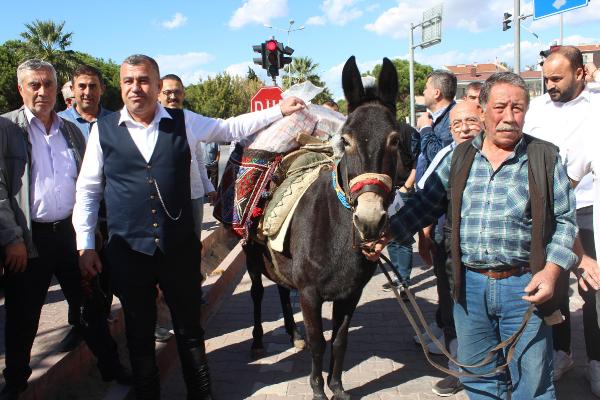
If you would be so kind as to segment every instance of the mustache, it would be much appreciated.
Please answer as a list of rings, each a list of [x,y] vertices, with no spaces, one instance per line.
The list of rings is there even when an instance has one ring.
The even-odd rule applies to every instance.
[[[514,125],[505,123],[501,123],[496,127],[496,131],[499,132],[507,131],[511,132],[514,131],[518,131],[519,129],[517,125]]]

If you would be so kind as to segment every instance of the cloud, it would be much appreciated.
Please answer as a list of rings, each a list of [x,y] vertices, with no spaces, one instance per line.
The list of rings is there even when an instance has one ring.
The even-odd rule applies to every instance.
[[[244,78],[246,77],[248,72],[248,68],[252,69],[257,75],[263,70],[258,65],[251,62],[241,62],[243,63],[233,64],[225,68],[224,72],[232,76],[236,76]]]
[[[305,24],[305,25],[310,26],[322,26],[326,24],[326,18],[322,16],[313,16],[309,18],[308,18]]]
[[[165,28],[170,30],[181,27],[181,26],[185,25],[188,19],[186,16],[181,13],[177,12],[173,16],[170,20],[164,21],[160,23],[161,26]]]
[[[270,23],[271,19],[286,16],[288,13],[288,9],[287,0],[245,0],[243,5],[235,11],[228,24],[232,29],[238,29],[248,24],[254,23],[257,24],[266,24]]]
[[[202,67],[210,63],[216,58],[213,55],[202,52],[189,52],[189,53],[169,55],[157,55],[155,58],[159,66],[162,75],[172,73],[177,75],[181,78],[185,85],[193,84],[198,82],[200,78],[204,78],[211,74]]]

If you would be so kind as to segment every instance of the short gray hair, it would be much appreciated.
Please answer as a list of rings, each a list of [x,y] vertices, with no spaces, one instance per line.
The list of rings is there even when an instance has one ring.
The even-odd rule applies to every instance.
[[[25,71],[31,71],[44,70],[51,71],[55,82],[57,82],[57,76],[55,68],[49,63],[45,61],[37,59],[29,59],[20,64],[17,68],[17,77],[19,85],[22,85],[23,75]]]
[[[135,54],[129,56],[124,60],[122,64],[127,64],[135,66],[145,63],[150,64],[155,71],[158,77],[160,78],[159,66],[156,61],[152,58],[146,55],[140,54]]]
[[[482,86],[479,97],[480,105],[485,109],[492,89],[495,85],[502,84],[508,84],[520,88],[524,91],[526,99],[526,105],[528,108],[530,101],[530,94],[525,82],[522,77],[512,72],[499,72],[493,74],[487,79],[485,81]]]
[[[457,78],[452,72],[444,70],[435,70],[427,75],[427,79],[431,79],[434,88],[440,91],[442,98],[451,101],[453,100],[456,94],[457,88]]]
[[[70,81],[68,81],[62,86],[61,91],[62,95],[65,101],[69,98],[73,98],[74,96],[72,89],[72,82]]]

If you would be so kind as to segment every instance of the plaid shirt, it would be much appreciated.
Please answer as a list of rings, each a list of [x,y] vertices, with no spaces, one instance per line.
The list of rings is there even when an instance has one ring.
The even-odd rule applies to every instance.
[[[464,192],[462,201],[460,235],[462,262],[467,266],[474,268],[494,268],[506,266],[526,266],[529,262],[532,220],[529,199],[528,172],[528,160],[525,141],[521,139],[510,156],[494,171],[486,158],[481,151],[483,134],[474,139],[472,143],[478,151],[474,159]],[[452,151],[443,160],[427,180],[423,190],[416,193],[391,220],[391,229],[396,241],[402,241],[419,229],[432,223],[447,211],[448,202],[447,197]],[[546,248],[547,262],[552,262],[566,269],[575,264],[577,258],[572,249],[577,232],[575,220],[575,198],[568,179],[558,156],[554,171],[554,210],[556,223],[556,229]]]

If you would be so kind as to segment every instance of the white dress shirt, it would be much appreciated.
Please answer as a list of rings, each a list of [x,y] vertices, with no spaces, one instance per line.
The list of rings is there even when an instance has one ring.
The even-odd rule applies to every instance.
[[[567,139],[565,156],[568,176],[573,180],[580,182],[591,176],[593,184],[592,189],[594,211],[593,214],[593,221],[594,235],[596,238],[600,237],[600,199],[600,181],[599,181],[600,169],[600,90],[592,89],[587,92],[587,99],[594,111],[587,116],[581,123],[581,129],[574,135],[572,135]],[[600,240],[595,240],[596,256],[600,255]]]
[[[103,187],[104,177],[103,173],[104,159],[98,133],[98,126],[96,123],[91,130],[84,159],[77,183],[76,200],[73,212],[73,223],[77,237],[77,249],[94,249],[94,231],[96,226],[99,203],[103,195]],[[184,109],[185,126],[187,138],[190,149],[195,149],[199,141],[237,141],[244,137],[248,136],[282,117],[280,107],[273,107],[258,112],[246,114],[225,120],[206,117]],[[154,120],[146,127],[132,119],[125,106],[120,112],[119,125],[124,124],[127,128],[136,146],[146,161],[150,160],[158,138],[159,121],[164,118],[171,118],[163,106],[157,103]]]
[[[566,152],[570,150],[572,157],[577,149],[568,149],[574,142],[569,140],[572,136],[581,134],[591,136],[597,134],[583,127],[590,118],[595,118],[600,124],[600,120],[596,116],[599,111],[597,103],[594,110],[592,103],[592,92],[586,87],[578,97],[566,103],[554,102],[547,93],[532,100],[525,117],[525,125],[523,131],[533,136],[550,142],[559,147],[561,158],[566,161]],[[583,178],[575,190],[577,209],[593,205],[594,198],[591,175]]]
[[[42,121],[35,116],[26,106],[25,113],[28,123],[28,134],[31,147],[30,207],[32,220],[39,222],[52,222],[64,219],[71,215],[75,201],[75,187],[77,176],[77,168],[73,150],[69,148],[66,140],[60,130],[64,122],[54,113],[52,125],[48,134]]]
[[[204,150],[202,144],[199,140],[195,145],[195,149],[191,149],[192,156],[190,173],[191,193],[191,199],[195,199],[202,198],[206,193],[210,193],[216,191],[208,176],[204,158]]]

